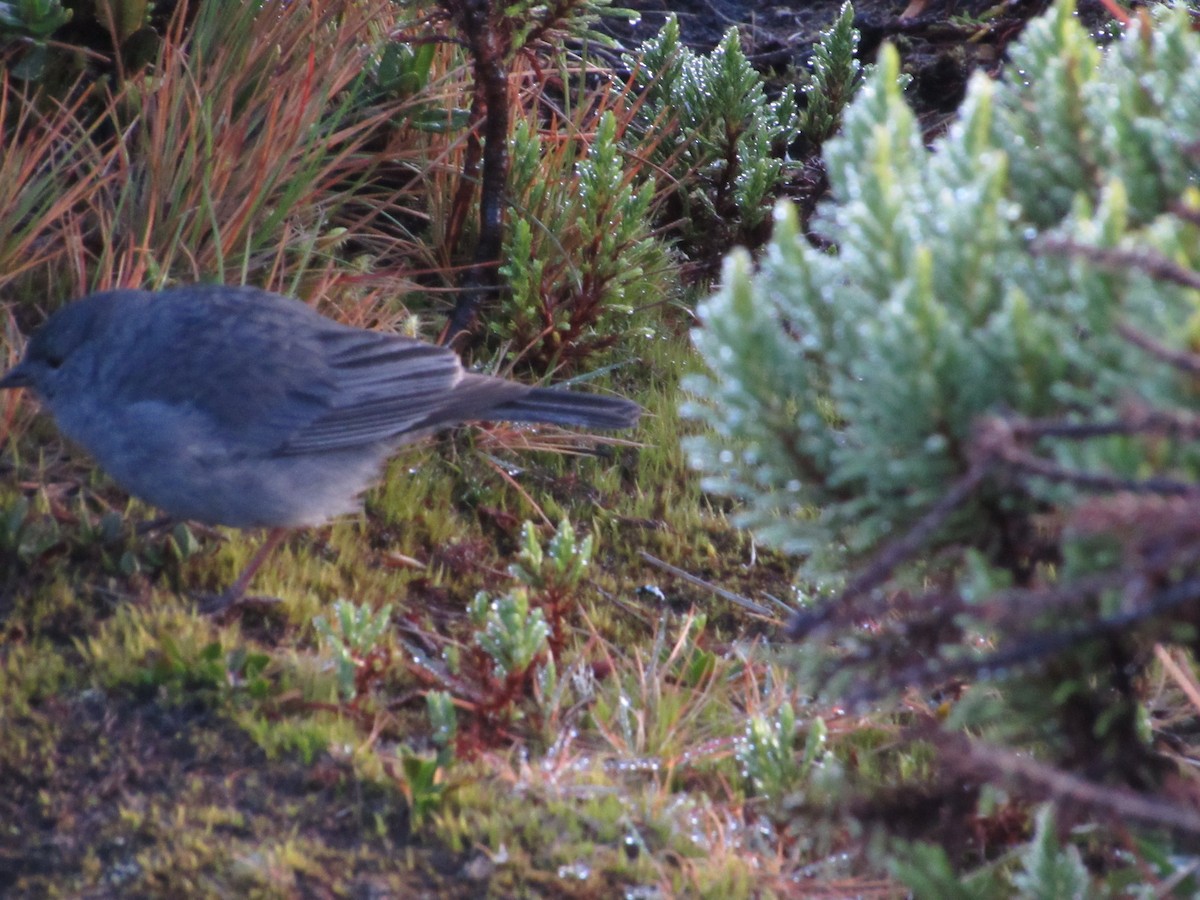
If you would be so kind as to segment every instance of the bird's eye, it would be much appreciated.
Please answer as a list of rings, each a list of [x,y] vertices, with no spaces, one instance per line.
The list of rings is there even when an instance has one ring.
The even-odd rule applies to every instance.
[[[58,354],[47,354],[44,359],[46,364],[50,369],[55,370],[59,369],[65,360],[65,356]]]

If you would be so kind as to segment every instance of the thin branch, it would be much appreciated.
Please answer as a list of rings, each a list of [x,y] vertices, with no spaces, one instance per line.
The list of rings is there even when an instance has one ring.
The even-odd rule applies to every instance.
[[[475,86],[472,113],[483,116],[483,136],[479,230],[473,261],[464,274],[458,300],[445,334],[447,344],[459,345],[473,327],[482,306],[497,297],[501,288],[499,265],[503,244],[509,158],[508,143],[510,119],[508,90],[511,35],[500,24],[501,16],[493,16],[493,3],[488,0],[461,0],[443,5],[464,37],[472,59]],[[464,173],[463,189],[472,182],[468,173]]]
[[[1033,454],[1013,447],[1000,458],[1005,466],[1025,474],[1093,491],[1145,493],[1183,496],[1200,495],[1200,485],[1163,477],[1152,477],[1143,479],[1127,478],[1101,473],[1072,469],[1044,459]]]
[[[875,683],[858,688],[846,697],[846,703],[853,704],[869,703],[902,688],[923,686],[935,681],[941,682],[961,678],[979,678],[1029,665],[1087,642],[1104,637],[1118,637],[1129,634],[1133,627],[1172,612],[1187,603],[1200,600],[1200,578],[1190,578],[1160,591],[1151,601],[1137,608],[1058,631],[1043,633],[1029,631],[1012,635],[1005,646],[989,654],[962,660],[946,661],[934,658],[889,674],[886,686]]]
[[[642,549],[638,555],[645,561],[693,585],[704,589],[757,615],[772,619],[776,618],[771,610],[746,598],[715,585],[666,562],[652,555]]]
[[[991,771],[1045,791],[1052,799],[1069,801],[1107,812],[1117,820],[1128,822],[1140,822],[1153,827],[1164,827],[1200,836],[1200,814],[1192,807],[1171,802],[1164,797],[1141,794],[1127,788],[1102,785],[1089,781],[1023,755],[976,741],[955,742],[954,749],[965,749],[966,762]]]
[[[1115,328],[1118,333],[1135,346],[1177,369],[1191,375],[1200,375],[1200,356],[1186,351],[1173,350],[1155,339],[1141,332],[1124,322],[1117,322]]]
[[[1200,274],[1176,263],[1164,255],[1149,249],[1130,250],[1117,248],[1091,246],[1060,238],[1043,237],[1032,244],[1031,251],[1038,255],[1058,255],[1082,258],[1107,271],[1120,272],[1130,269],[1136,269],[1156,279],[1170,282],[1194,289],[1200,289]]]
[[[845,619],[852,613],[851,602],[884,583],[897,566],[916,553],[942,525],[948,517],[974,493],[995,464],[990,455],[985,455],[972,466],[908,532],[882,549],[863,573],[856,578],[836,597],[813,610],[796,613],[787,626],[786,634],[793,639],[803,638],[818,628],[836,619]]]
[[[1106,422],[1070,422],[1059,419],[1028,419],[1008,416],[1004,420],[1013,437],[1036,441],[1043,438],[1056,438],[1070,440],[1082,440],[1115,435],[1154,434],[1178,438],[1200,438],[1200,418],[1189,414],[1163,411],[1138,402],[1126,404],[1120,418]]]

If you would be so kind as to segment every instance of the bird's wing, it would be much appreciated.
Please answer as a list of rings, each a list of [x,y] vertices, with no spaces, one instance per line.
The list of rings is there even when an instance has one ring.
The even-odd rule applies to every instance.
[[[145,295],[142,307],[125,307],[126,319],[117,326],[130,332],[123,344],[131,349],[122,362],[114,362],[116,391],[128,402],[147,401],[184,409],[207,420],[216,447],[251,456],[315,453],[388,441],[418,426],[446,398],[464,374],[454,351],[413,339],[344,326],[317,313],[299,301],[250,288],[194,287]],[[170,305],[151,310],[149,304]]]
[[[399,444],[433,428],[480,418],[527,395],[531,389],[519,383],[465,373],[455,351],[418,340],[345,326],[320,315],[299,301],[247,287],[195,286],[143,295],[122,308],[123,319],[112,326],[125,332],[119,345],[129,349],[122,360],[112,360],[114,390],[127,402],[149,401],[203,419],[214,453],[256,456],[312,454],[377,444]]]
[[[381,442],[400,442],[407,433],[418,431],[447,407],[452,393],[463,377],[461,363],[453,350],[398,336],[341,328],[321,335],[326,377],[330,379],[330,407],[291,435],[278,452],[285,454],[313,453]]]

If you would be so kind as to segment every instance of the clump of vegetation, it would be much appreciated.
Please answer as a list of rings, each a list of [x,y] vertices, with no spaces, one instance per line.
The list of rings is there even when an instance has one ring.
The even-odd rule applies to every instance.
[[[507,232],[504,225],[509,171],[508,146],[512,130],[509,91],[515,63],[519,57],[528,57],[538,70],[538,50],[570,33],[590,38],[589,27],[601,13],[631,13],[611,9],[609,0],[565,0],[550,4],[522,1],[506,5],[445,0],[437,5],[457,37],[466,48],[472,75],[469,128],[459,176],[445,226],[448,248],[457,255],[460,237],[473,237],[469,264],[459,281],[459,294],[449,326],[449,337],[456,342],[475,327],[481,308],[493,308],[502,285],[498,273]],[[473,218],[478,227],[469,227]]]
[[[846,1],[833,24],[821,33],[814,45],[809,73],[800,91],[802,101],[796,138],[801,144],[800,151],[810,153],[819,151],[825,141],[839,132],[844,111],[862,85],[871,67],[864,67],[856,56],[860,35],[853,25],[854,11],[852,4]]]
[[[737,28],[730,28],[721,44],[710,54],[698,54],[681,44],[678,21],[671,17],[658,36],[647,42],[636,56],[627,56],[636,88],[636,113],[629,131],[645,144],[636,155],[648,159],[655,174],[658,219],[682,242],[692,260],[712,258],[737,244],[758,247],[765,237],[771,207],[795,167],[789,160],[796,154],[812,154],[839,126],[841,113],[862,82],[861,66],[855,56],[859,33],[853,28],[853,7],[847,2],[836,20],[815,45],[811,71],[798,97],[793,85],[787,85],[771,100],[763,76],[749,64]]]
[[[555,693],[558,667],[568,646],[567,630],[575,617],[592,552],[592,537],[577,540],[574,527],[564,519],[544,549],[534,526],[526,522],[522,529],[522,549],[508,572],[517,584],[499,596],[480,591],[469,605],[468,614],[473,631],[469,646],[463,651],[447,647],[445,668],[435,663],[424,654],[416,654],[421,670],[428,678],[461,697],[478,715],[473,728],[480,740],[487,741],[481,732],[497,724],[525,717],[527,701],[536,697],[543,699]]]
[[[711,251],[747,242],[767,217],[784,170],[783,154],[788,143],[797,137],[800,121],[794,89],[788,86],[776,100],[768,100],[762,76],[754,70],[742,50],[737,29],[731,27],[721,45],[709,55],[698,55],[680,43],[678,22],[672,17],[657,37],[646,43],[639,57],[629,59],[639,92],[635,132],[644,137],[655,136],[648,158],[671,181],[663,195],[670,198],[672,208],[663,216],[677,226],[684,241]]]
[[[390,652],[382,640],[390,624],[391,606],[386,605],[376,611],[345,600],[338,600],[333,604],[332,617],[319,616],[313,620],[313,626],[325,648],[333,658],[340,690],[344,699],[352,701],[368,691],[390,659]]]
[[[855,705],[910,687],[946,692],[945,727],[932,714],[910,728],[910,739],[936,746],[948,791],[974,790],[1000,770],[1036,799],[1061,792],[1109,822],[1129,821],[1131,793],[1144,802],[1136,820],[1197,833],[1200,824],[1175,787],[1175,764],[1156,750],[1148,687],[1152,663],[1165,647],[1198,648],[1194,498],[1200,494],[1193,383],[1200,234],[1195,185],[1200,134],[1200,42],[1183,10],[1160,8],[1102,53],[1063,1],[1012,48],[1014,78],[998,83],[977,75],[956,122],[929,148],[901,92],[898,57],[886,48],[862,94],[846,112],[843,132],[824,147],[834,201],[810,225],[834,250],[815,249],[801,234],[794,210],[781,208],[774,237],[756,273],[746,253],[731,256],[720,293],[699,308],[704,327],[694,334],[712,374],[691,379],[692,413],[712,428],[688,447],[709,488],[740,499],[737,518],[765,541],[806,555],[803,582],[808,603],[791,628],[807,638],[799,663],[809,685]],[[953,737],[963,727],[1013,748],[1037,747],[1042,763],[1023,767],[1007,752]],[[982,848],[950,840],[952,862],[960,867]],[[1111,886],[1126,875],[1097,871]],[[1104,868],[1128,871],[1111,856]]]
[[[539,371],[578,367],[597,353],[630,337],[640,327],[634,314],[659,302],[671,289],[671,265],[664,244],[653,235],[650,212],[655,187],[621,147],[616,114],[607,109],[592,123],[556,124],[537,132],[528,121],[518,124],[513,139],[510,190],[515,202],[505,246],[503,272],[509,289],[488,329],[508,345],[513,358]],[[579,124],[594,125],[584,133]]]
[[[10,296],[61,299],[116,285],[159,286],[178,281],[218,279],[296,292],[332,278],[331,266],[353,232],[357,247],[372,247],[380,233],[372,226],[410,190],[390,188],[379,176],[400,158],[419,166],[415,152],[398,150],[390,161],[365,149],[386,134],[384,125],[404,112],[403,100],[365,109],[357,102],[364,46],[388,4],[356,6],[335,14],[293,4],[226,6],[205,2],[189,17],[183,4],[149,71],[127,77],[109,93],[85,92],[68,104],[47,104],[36,88],[21,87],[6,76],[1,111],[6,126],[0,169],[0,205],[12,226],[0,241],[0,257],[15,260],[0,277],[0,287]]]
[[[564,67],[554,81],[533,68],[529,109],[513,130],[509,190],[512,201],[500,270],[506,283],[487,330],[506,347],[510,358],[538,371],[575,367],[647,326],[632,314],[657,306],[671,291],[671,245],[702,267],[737,243],[761,244],[772,204],[794,169],[787,160],[790,145],[799,144],[809,153],[838,128],[841,111],[862,82],[850,4],[822,36],[801,106],[792,87],[768,100],[765,78],[750,65],[734,28],[711,53],[699,54],[682,45],[676,19],[624,61],[633,69],[629,82],[588,80],[586,56],[577,71]]]
[[[46,39],[72,19],[72,10],[63,7],[59,0],[22,0],[0,5],[0,52],[8,59],[16,58],[11,74],[22,80],[35,80],[43,74],[49,54]]]

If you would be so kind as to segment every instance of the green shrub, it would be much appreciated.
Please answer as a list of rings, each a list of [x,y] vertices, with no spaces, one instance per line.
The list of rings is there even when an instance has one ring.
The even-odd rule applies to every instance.
[[[794,91],[790,86],[774,101],[768,99],[762,76],[754,70],[742,50],[738,30],[731,28],[720,45],[709,55],[698,55],[681,44],[678,23],[672,16],[656,38],[645,43],[636,58],[630,57],[642,103],[635,122],[635,132],[650,144],[650,159],[665,176],[663,186],[670,194],[683,239],[694,246],[713,247],[715,227],[725,236],[716,246],[726,249],[741,236],[749,234],[765,219],[785,168],[781,152],[798,131],[799,120]]]
[[[801,92],[805,102],[801,105],[791,84],[770,100],[763,76],[753,68],[742,49],[737,28],[730,28],[720,45],[705,56],[683,46],[677,21],[671,16],[659,34],[626,59],[633,68],[639,104],[629,132],[642,144],[634,154],[650,160],[657,175],[658,203],[666,207],[664,218],[695,258],[726,250],[736,243],[757,245],[772,204],[793,168],[787,161],[788,147],[797,142],[809,153],[837,130],[843,109],[862,82],[861,66],[854,56],[859,37],[853,26],[853,8],[848,2],[814,46],[813,67]]]
[[[510,291],[491,324],[492,334],[509,345],[513,357],[543,372],[557,366],[576,367],[588,357],[628,337],[635,327],[633,313],[658,301],[668,289],[670,266],[664,245],[653,236],[649,212],[654,188],[619,145],[617,117],[610,110],[600,115],[585,142],[576,129],[548,130],[544,135],[523,120],[514,131],[509,191],[516,202],[510,215],[502,270]]]
[[[1196,830],[1191,800],[1170,789],[1176,764],[1155,749],[1157,723],[1147,708],[1150,667],[1164,644],[1200,650],[1200,560],[1194,514],[1200,470],[1200,418],[1195,413],[1200,340],[1200,39],[1183,7],[1158,7],[1103,51],[1084,30],[1068,0],[1031,24],[1011,51],[1010,78],[998,83],[976,74],[957,120],[930,147],[902,95],[898,55],[888,48],[824,154],[834,198],[809,225],[833,250],[808,243],[792,208],[779,209],[773,238],[756,272],[745,252],[730,256],[721,290],[700,308],[695,341],[710,371],[689,381],[690,413],[711,429],[686,444],[709,489],[739,499],[738,520],[767,542],[806,555],[803,591],[830,599],[796,617],[792,631],[810,637],[796,652],[807,692],[820,690],[857,704],[909,687],[948,689],[944,725],[916,729],[922,740],[937,734],[947,791],[965,797],[964,758],[975,773],[1014,769],[1035,797],[1067,791],[1078,804],[1060,815],[1064,833],[1088,814],[1154,826],[1185,820]],[[1078,855],[1051,853],[1044,821],[1018,881],[1030,896],[1060,887],[1077,896],[1084,877]],[[908,883],[947,884],[964,858],[924,848]],[[1142,806],[1123,806],[1098,782],[1145,794]],[[1021,748],[984,754],[978,738]],[[1108,885],[1128,878],[1131,869],[1115,864]],[[1017,765],[1032,748],[1046,761]]]
[[[1171,210],[1187,193],[1199,167],[1191,147],[1200,135],[1198,43],[1178,12],[1159,12],[1152,34],[1128,38],[1103,55],[1075,20],[1070,5],[1060,5],[1052,16],[1034,22],[1013,52],[1013,69],[1023,77],[999,84],[977,75],[956,124],[929,149],[898,85],[898,57],[890,49],[825,152],[834,201],[811,226],[837,247],[831,254],[806,242],[792,209],[780,209],[773,240],[757,274],[743,252],[728,259],[723,288],[699,310],[704,326],[694,337],[713,374],[690,380],[691,412],[714,430],[687,445],[709,488],[745,500],[739,521],[776,545],[813,555],[814,573],[836,576],[849,554],[870,550],[926,512],[973,463],[975,430],[982,415],[1009,411],[1029,417],[1113,418],[1129,395],[1157,405],[1188,406],[1191,386],[1171,366],[1120,336],[1119,322],[1185,348],[1198,323],[1192,289],[1156,279],[1142,267],[1100,268],[1068,252],[1049,252],[1048,239],[1104,250],[1152,250],[1188,266],[1200,253],[1196,223]],[[1028,525],[1028,516],[1063,497],[1063,486],[1028,483],[981,495],[939,539],[996,549],[1005,531]],[[1086,448],[1061,440],[1053,455],[1134,475],[1149,460],[1122,441]],[[1181,446],[1166,462],[1191,468],[1196,452]]]

